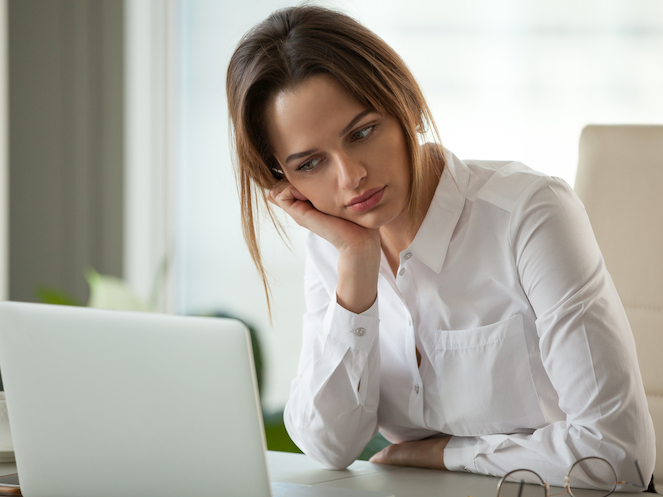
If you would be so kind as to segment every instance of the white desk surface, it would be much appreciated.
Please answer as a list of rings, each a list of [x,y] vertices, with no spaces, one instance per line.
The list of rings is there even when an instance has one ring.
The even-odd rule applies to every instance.
[[[330,486],[352,489],[392,492],[398,497],[426,497],[430,496],[441,497],[495,497],[498,478],[465,473],[415,468],[407,468],[375,464],[363,461],[356,461],[347,470],[335,471],[327,470],[305,455],[282,452],[268,451],[267,456],[271,481],[280,482]],[[16,463],[0,463],[0,476],[16,472]],[[583,491],[574,493],[578,497],[596,497],[600,492]],[[621,497],[643,495],[639,493],[618,493]]]
[[[356,461],[347,470],[337,471],[326,470],[313,460],[301,454],[269,451],[267,456],[271,481],[314,485],[322,485],[374,491],[392,492],[398,497],[433,497],[495,497],[498,478],[467,473],[383,465],[375,464],[363,461]],[[594,497],[602,495],[602,492],[581,490],[573,492],[576,497]],[[620,493],[618,497],[637,496],[643,497],[642,493]],[[563,492],[563,489],[554,489],[553,493]]]
[[[271,481],[280,482],[323,485],[365,490],[392,492],[397,496],[440,497],[494,497],[498,479],[483,476],[417,468],[407,468],[375,464],[363,461],[356,461],[346,470],[337,471],[325,470],[317,463],[308,457],[300,454],[284,453],[268,451],[268,461]]]

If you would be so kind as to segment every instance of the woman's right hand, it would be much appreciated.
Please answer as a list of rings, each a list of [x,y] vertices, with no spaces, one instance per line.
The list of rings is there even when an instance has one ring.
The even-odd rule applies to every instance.
[[[379,256],[380,245],[379,230],[362,227],[350,221],[326,214],[316,209],[308,199],[286,180],[281,180],[271,189],[268,195],[268,200],[283,209],[294,221],[330,242],[340,253],[347,252],[363,252],[372,250]]]
[[[360,313],[371,307],[377,296],[377,278],[381,254],[381,246],[379,230],[366,228],[347,220],[324,213],[316,209],[308,199],[297,190],[286,180],[280,180],[270,191],[267,197],[269,201],[283,209],[298,224],[306,228],[331,243],[339,253],[337,293],[337,302],[351,312]]]

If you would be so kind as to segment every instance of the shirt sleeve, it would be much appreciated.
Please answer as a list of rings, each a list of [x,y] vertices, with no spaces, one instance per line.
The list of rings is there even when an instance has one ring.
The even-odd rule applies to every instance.
[[[639,483],[634,461],[638,460],[647,484],[653,471],[655,456],[653,423],[649,414],[630,326],[614,285],[607,271],[584,208],[570,187],[560,179],[543,177],[522,194],[511,214],[510,239],[520,282],[537,317],[536,328],[543,365],[559,398],[559,406],[566,419],[549,424],[529,434],[499,434],[477,437],[452,437],[445,450],[444,461],[447,469],[501,475],[518,468],[529,468],[548,479],[551,484],[561,485],[571,465],[581,457],[600,456],[612,463],[619,479]],[[575,486],[591,486],[587,481],[571,481]]]
[[[380,364],[378,334],[378,300],[365,313],[355,314],[340,306],[336,300],[337,263],[338,257],[332,245],[310,233],[307,240],[307,256],[305,274],[306,313],[303,319],[303,332],[302,347],[297,374],[291,385],[290,396],[285,408],[284,419],[288,433],[297,446],[305,453],[329,469],[343,469],[356,460],[372,437],[377,433],[377,411],[379,400],[379,384]]]

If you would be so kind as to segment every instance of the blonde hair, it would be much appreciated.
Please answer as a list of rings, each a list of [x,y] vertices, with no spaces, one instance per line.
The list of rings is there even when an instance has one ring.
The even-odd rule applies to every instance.
[[[269,217],[282,235],[283,229],[275,219],[266,195],[279,178],[272,170],[280,168],[274,157],[265,126],[266,107],[276,95],[295,86],[317,73],[331,75],[358,101],[368,109],[397,118],[403,129],[411,167],[411,184],[408,201],[408,210],[413,217],[420,210],[427,168],[437,168],[437,178],[445,165],[434,120],[417,82],[405,64],[392,48],[374,33],[352,18],[340,12],[317,6],[305,5],[278,10],[246,33],[240,41],[229,63],[226,84],[231,136],[241,208],[243,234],[264,286],[271,315],[269,283],[260,250],[258,231],[258,204],[265,206]],[[420,147],[419,138],[429,133],[438,147]]]

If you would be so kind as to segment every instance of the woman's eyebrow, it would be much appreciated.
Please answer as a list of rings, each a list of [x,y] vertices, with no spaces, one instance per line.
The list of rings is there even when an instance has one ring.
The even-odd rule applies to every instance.
[[[286,164],[294,160],[302,158],[307,156],[315,152],[315,150],[308,150],[303,152],[295,153],[290,155],[286,158],[285,163]]]
[[[344,135],[360,120],[365,116],[373,111],[369,110],[366,110],[361,112],[352,119],[348,125],[344,127],[342,131],[339,133],[339,137]]]
[[[372,112],[371,110],[364,110],[355,116],[343,129],[339,134],[339,136],[343,136],[360,120],[368,114]],[[300,152],[289,155],[285,160],[285,164],[297,159],[305,157],[315,152],[315,150],[308,150],[306,151]]]

